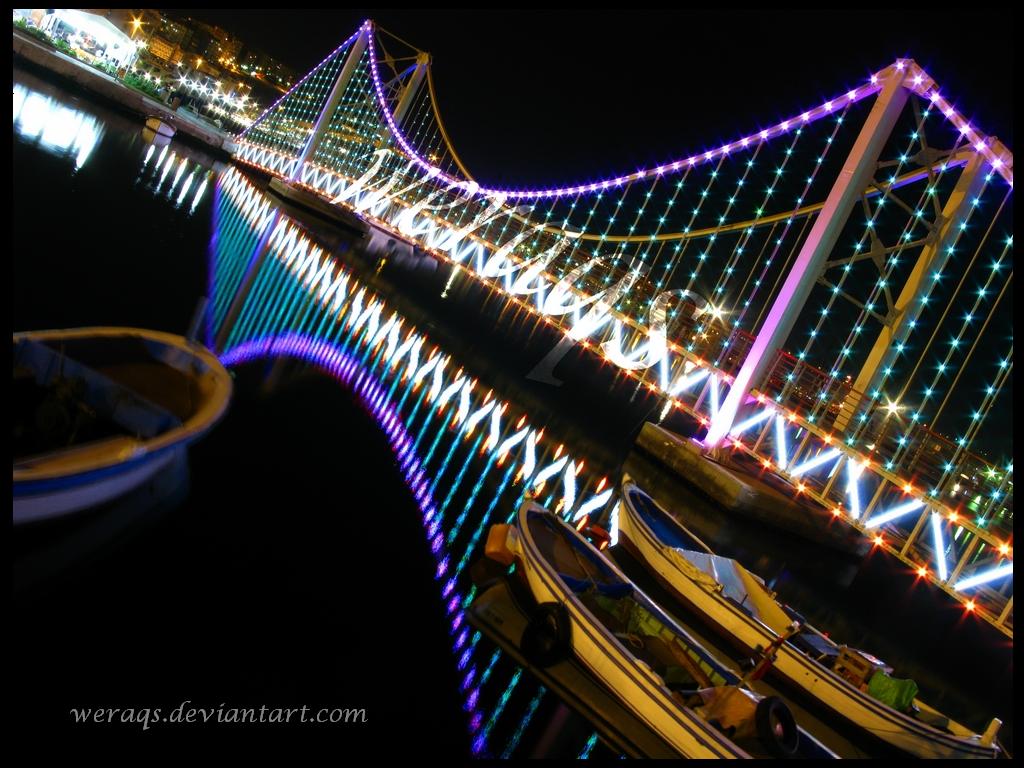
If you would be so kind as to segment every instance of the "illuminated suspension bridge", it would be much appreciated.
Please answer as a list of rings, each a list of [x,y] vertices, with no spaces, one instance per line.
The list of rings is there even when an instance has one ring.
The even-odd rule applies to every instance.
[[[317,193],[373,223],[372,243],[411,242],[450,268],[449,281],[474,279],[504,294],[510,304],[563,331],[563,342],[536,367],[539,378],[550,377],[559,359],[577,343],[662,400],[661,419],[677,409],[698,419],[706,452],[743,452],[789,483],[793,493],[814,501],[1012,638],[1012,441],[1008,432],[1012,378],[1012,153],[962,115],[937,83],[913,61],[901,59],[833,97],[777,123],[649,169],[552,189],[493,189],[476,182],[452,147],[436,106],[429,58],[368,21],[239,136],[236,158]],[[541,434],[488,394],[371,296],[232,171],[217,202],[237,209],[256,259],[217,266],[210,332],[229,361],[270,354],[304,356],[352,383],[387,426],[421,505],[443,579],[470,556],[449,551],[439,525],[436,492],[414,457],[432,453],[409,432],[402,408],[427,408],[465,432],[519,490],[548,483],[551,507],[572,518],[612,513],[612,490],[580,471],[580,458],[542,447]],[[986,434],[1005,455],[992,457]]]

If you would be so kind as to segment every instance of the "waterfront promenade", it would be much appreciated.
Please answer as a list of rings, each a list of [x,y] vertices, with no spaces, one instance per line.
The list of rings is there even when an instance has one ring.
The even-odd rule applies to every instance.
[[[143,118],[154,115],[173,122],[179,132],[214,149],[229,152],[235,150],[230,134],[216,128],[213,124],[179,110],[172,109],[167,105],[123,84],[113,77],[34,40],[14,29],[12,36],[14,56],[44,69],[96,95],[113,102]]]

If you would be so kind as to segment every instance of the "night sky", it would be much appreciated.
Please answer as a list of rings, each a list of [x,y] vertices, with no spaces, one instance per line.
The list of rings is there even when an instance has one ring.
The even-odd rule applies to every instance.
[[[342,10],[249,11],[206,9],[180,12],[221,26],[304,74],[368,18],[431,55],[439,105],[456,148],[478,181],[494,184],[572,183],[638,168],[689,154],[789,116],[853,86],[900,57],[915,58],[983,131],[998,136],[1012,149],[1012,24],[993,24],[990,15],[971,21],[964,12],[883,10],[848,12],[766,11],[604,12]]]

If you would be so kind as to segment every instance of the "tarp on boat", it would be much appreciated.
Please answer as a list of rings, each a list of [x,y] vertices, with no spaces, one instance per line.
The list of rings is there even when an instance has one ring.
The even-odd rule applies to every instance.
[[[868,693],[874,698],[902,712],[906,711],[914,701],[918,691],[917,683],[911,679],[905,679],[893,678],[880,669],[870,676],[868,684]]]
[[[736,601],[756,618],[780,635],[794,622],[777,604],[758,578],[733,559],[709,553],[674,548],[667,550],[668,556],[679,569],[689,578],[708,589],[715,590],[720,584],[722,593]]]

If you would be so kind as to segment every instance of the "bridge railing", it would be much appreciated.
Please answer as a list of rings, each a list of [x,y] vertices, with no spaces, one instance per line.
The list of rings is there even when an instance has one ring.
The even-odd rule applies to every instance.
[[[963,499],[931,494],[921,474],[908,483],[901,466],[898,473],[886,467],[885,454],[894,451],[895,438],[883,427],[879,440],[868,449],[851,447],[796,413],[783,410],[765,393],[755,391],[755,399],[744,408],[737,421],[753,425],[729,437],[728,445],[755,460],[763,472],[771,472],[794,487],[799,496],[819,504],[836,518],[857,529],[878,548],[888,552],[1001,630],[1012,636],[1012,508],[992,501],[977,511],[964,506]],[[713,415],[714,398],[704,396],[691,409],[707,422]],[[928,471],[943,473],[942,466]],[[707,390],[718,385],[712,381]]]
[[[977,506],[988,506],[988,501],[999,502],[996,506],[1004,512],[1002,517],[991,515],[993,524],[1004,535],[1012,535],[1012,494],[998,488],[1006,470],[970,451],[957,451],[958,444],[921,424],[907,424],[881,404],[866,412],[866,420],[852,423],[857,427],[857,444],[866,456],[906,478],[915,485],[933,490],[934,495],[949,499],[952,507],[957,504],[957,496],[965,502],[978,495],[984,498]],[[825,430],[831,427],[848,397],[860,402],[864,401],[863,393],[855,393],[849,380],[836,378],[780,349],[775,363],[770,369],[760,390],[773,396],[778,404],[787,410],[799,413]],[[984,509],[975,509],[976,517],[985,518]]]
[[[769,370],[763,390],[782,395],[778,402],[785,408],[801,412],[823,426],[830,426],[839,412],[842,402],[851,394],[852,386],[848,379],[837,378],[783,350],[778,350],[775,363]]]

